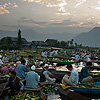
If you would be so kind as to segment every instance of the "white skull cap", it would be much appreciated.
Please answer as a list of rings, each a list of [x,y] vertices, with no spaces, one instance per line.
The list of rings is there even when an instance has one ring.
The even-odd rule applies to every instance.
[[[46,67],[50,65],[46,64],[43,66]]]
[[[33,65],[31,68],[31,70],[35,70],[35,66]]]

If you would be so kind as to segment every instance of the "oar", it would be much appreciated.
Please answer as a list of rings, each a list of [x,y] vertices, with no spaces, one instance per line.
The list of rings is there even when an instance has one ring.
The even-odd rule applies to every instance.
[[[62,79],[56,76],[52,76],[60,80],[61,82]]]

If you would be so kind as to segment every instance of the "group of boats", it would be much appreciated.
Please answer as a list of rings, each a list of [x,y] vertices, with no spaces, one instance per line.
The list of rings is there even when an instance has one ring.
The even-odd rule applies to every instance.
[[[69,87],[65,89],[64,90],[60,84],[62,79],[65,74],[66,74],[70,75],[70,71],[60,71],[55,69],[51,69],[49,70],[53,75],[54,73],[55,79],[56,77],[56,81],[59,85],[58,86],[59,95],[60,95],[62,100],[86,100],[95,99],[99,99],[100,97],[100,88],[89,88],[73,87]],[[75,61],[74,57],[69,57],[59,56],[56,56],[52,57],[47,57],[50,58],[49,62],[53,63],[57,63],[57,67],[62,66],[69,64],[71,64],[80,63],[81,61],[82,60],[78,61]],[[2,75],[0,75],[0,94],[4,93],[3,92],[8,90],[10,88],[3,89],[4,85],[2,84],[7,82],[7,78],[9,77]],[[93,66],[92,65],[91,70],[97,69],[98,70],[100,70],[100,66]],[[42,70],[42,68],[36,68],[35,72],[36,71],[40,76],[40,74]],[[100,61],[96,60],[91,62],[98,63],[99,65]],[[93,75],[94,78],[99,77],[100,77],[100,75]],[[44,59],[39,58],[36,60],[41,61]],[[61,59],[59,60],[55,59],[57,58]],[[90,72],[94,74],[96,72]],[[63,59],[65,60],[60,60]],[[66,60],[68,61],[65,61]],[[99,83],[99,80],[98,81]]]

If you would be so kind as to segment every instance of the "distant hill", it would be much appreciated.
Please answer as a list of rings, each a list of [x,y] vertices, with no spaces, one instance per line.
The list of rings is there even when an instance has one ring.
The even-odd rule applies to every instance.
[[[37,40],[41,41],[45,41],[47,39],[56,39],[60,41],[62,41],[60,40],[66,41],[70,40],[76,36],[78,34],[73,34],[69,33],[65,32],[67,33],[49,33],[51,34],[47,33],[41,33],[35,32],[35,31],[31,29],[26,29],[28,30],[21,30],[21,35],[23,38],[27,38],[25,39],[30,42],[33,41],[37,41]],[[10,36],[13,37],[17,37],[18,35],[18,31],[4,31],[0,30],[0,39],[4,37]]]
[[[99,47],[100,47],[100,27],[96,27],[94,28],[88,32],[86,33],[82,33],[76,36],[74,39],[75,42],[81,44],[85,46]]]

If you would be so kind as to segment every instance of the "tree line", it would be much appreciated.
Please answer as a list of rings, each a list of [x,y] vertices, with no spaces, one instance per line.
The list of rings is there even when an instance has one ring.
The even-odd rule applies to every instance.
[[[21,31],[19,28],[18,33],[18,35],[16,43],[13,42],[11,37],[5,37],[0,40],[0,49],[7,50],[13,50],[11,49],[17,50],[21,49],[21,48],[23,44],[23,42],[21,38]],[[71,41],[61,41],[55,40],[51,42],[52,41],[48,41],[46,42],[48,46],[56,47],[63,48],[67,48],[71,49],[76,48],[81,48],[82,46],[82,44],[78,44],[75,42],[74,44],[74,39],[69,40]]]
[[[19,28],[18,33],[17,41],[14,43],[11,37],[4,37],[1,39],[0,40],[0,49],[6,50],[10,50],[14,49],[15,50],[19,50],[20,49],[22,45],[21,34],[21,30]]]

